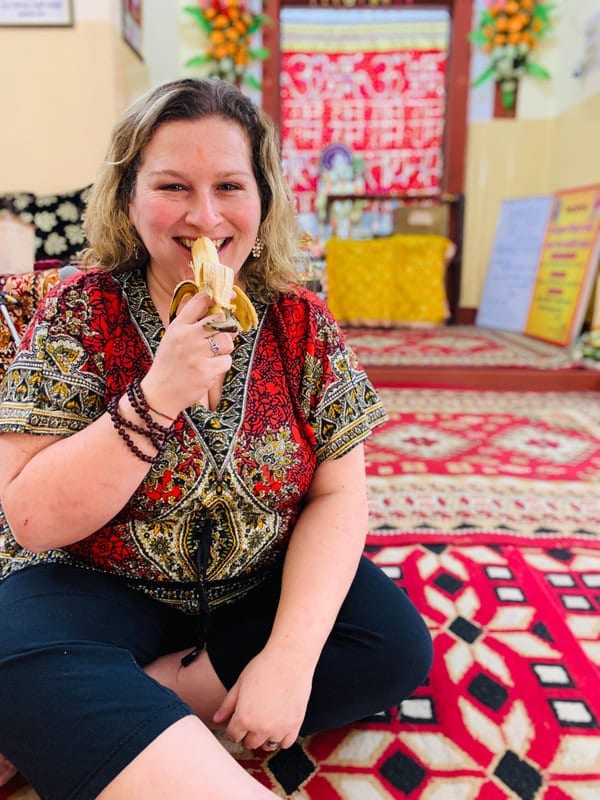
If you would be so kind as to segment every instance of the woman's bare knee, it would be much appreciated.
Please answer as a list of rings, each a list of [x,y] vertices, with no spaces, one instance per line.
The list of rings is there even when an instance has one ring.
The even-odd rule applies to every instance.
[[[202,722],[193,716],[188,716],[171,725],[153,741],[131,762],[118,774],[98,796],[97,800],[146,800],[151,797],[155,800],[195,800],[199,797],[209,797],[213,800],[229,800],[242,797],[246,800],[276,800],[276,795],[260,784],[246,772],[224,748]]]

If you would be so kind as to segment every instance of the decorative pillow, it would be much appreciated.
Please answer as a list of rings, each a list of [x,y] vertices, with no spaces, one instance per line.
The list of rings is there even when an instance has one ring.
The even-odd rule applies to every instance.
[[[20,192],[18,193],[8,193],[0,195],[0,209],[5,209],[17,215],[22,211],[25,206],[35,201],[35,194],[28,192]]]
[[[347,325],[390,327],[404,325],[434,325],[443,323],[449,315],[445,283],[447,257],[452,251],[452,242],[443,236],[433,235],[397,235],[365,240],[330,239],[326,244],[325,289],[326,299],[332,313],[340,323]]]
[[[79,190],[55,195],[33,195],[29,193],[16,193],[12,195],[12,206],[14,211],[21,219],[34,225],[36,233],[34,260],[60,259],[64,263],[73,260],[85,244],[85,240],[82,227],[82,219],[91,186]]]

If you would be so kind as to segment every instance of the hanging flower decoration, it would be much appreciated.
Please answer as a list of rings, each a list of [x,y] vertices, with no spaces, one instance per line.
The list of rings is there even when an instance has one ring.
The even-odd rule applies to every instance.
[[[516,90],[519,78],[526,74],[545,79],[551,77],[548,71],[531,60],[531,54],[536,48],[540,39],[546,34],[551,26],[550,13],[554,6],[540,0],[490,0],[481,15],[477,28],[470,34],[469,39],[490,55],[490,66],[473,82],[473,87],[477,87],[489,79],[494,79],[499,85],[503,107],[508,110],[513,110],[516,100]]]
[[[240,86],[244,81],[258,90],[262,86],[253,76],[246,73],[249,65],[252,60],[265,60],[271,52],[265,47],[254,48],[250,46],[252,37],[262,26],[271,22],[270,18],[263,13],[256,14],[249,11],[242,0],[209,0],[205,2],[200,1],[198,6],[188,6],[183,9],[196,19],[207,36],[208,40],[203,54],[190,58],[185,65],[191,67],[209,65],[209,77],[217,77]]]

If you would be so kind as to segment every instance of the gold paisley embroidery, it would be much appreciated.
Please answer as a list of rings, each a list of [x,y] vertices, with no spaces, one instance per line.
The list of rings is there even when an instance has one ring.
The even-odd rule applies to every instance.
[[[87,360],[87,356],[77,341],[66,336],[59,336],[46,342],[46,352],[58,369],[63,375],[67,375],[71,374],[82,366]]]

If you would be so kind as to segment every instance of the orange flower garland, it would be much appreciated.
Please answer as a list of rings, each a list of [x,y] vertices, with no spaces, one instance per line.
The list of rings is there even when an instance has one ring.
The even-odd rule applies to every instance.
[[[544,68],[530,60],[531,54],[551,26],[550,15],[553,6],[539,0],[491,0],[481,15],[478,26],[470,35],[469,39],[490,55],[491,62],[489,66],[473,83],[474,88],[491,78],[499,83],[503,104],[506,109],[512,109],[515,104],[518,79],[525,74],[547,79],[551,76]]]
[[[193,16],[200,24],[208,39],[204,53],[187,60],[186,66],[194,66],[209,65],[209,77],[216,77],[226,80],[239,86],[243,81],[260,90],[260,83],[252,76],[247,74],[247,69],[251,60],[263,60],[271,54],[265,47],[250,48],[251,36],[263,25],[270,22],[270,18],[263,14],[254,14],[245,7],[242,0],[211,0],[209,5],[199,3],[198,7],[184,7],[185,11]]]

